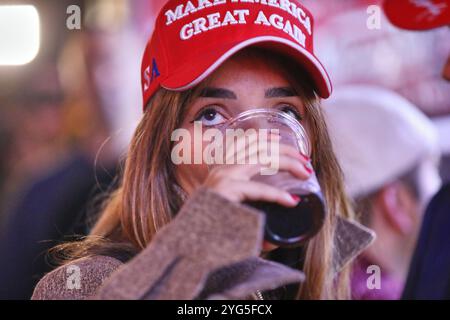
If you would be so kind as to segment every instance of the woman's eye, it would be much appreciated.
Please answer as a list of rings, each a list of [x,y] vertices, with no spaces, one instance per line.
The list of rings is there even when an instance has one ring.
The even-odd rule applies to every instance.
[[[280,108],[281,111],[286,113],[292,117],[299,121],[302,121],[303,119],[303,118],[296,108],[292,106],[288,105],[282,105]]]
[[[199,114],[195,120],[196,121],[201,121],[203,125],[208,126],[213,126],[218,125],[225,122],[226,120],[218,111],[212,108],[209,108],[204,110]]]

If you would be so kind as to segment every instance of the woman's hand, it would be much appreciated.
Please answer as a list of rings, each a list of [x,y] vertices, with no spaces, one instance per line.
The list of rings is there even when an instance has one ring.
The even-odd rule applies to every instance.
[[[204,185],[227,199],[234,202],[255,201],[273,202],[288,207],[293,207],[297,205],[299,200],[297,196],[291,194],[286,191],[264,183],[250,180],[253,176],[259,173],[262,168],[270,166],[259,164],[234,164],[232,165],[218,165],[212,169],[204,183]],[[293,147],[288,145],[280,144],[279,149],[279,170],[289,172],[294,176],[302,180],[308,179],[312,173],[312,169],[309,158],[301,154]],[[257,141],[253,141],[229,155],[227,153],[227,159],[231,158],[238,162],[237,159],[248,158],[255,155],[255,152],[259,154],[267,151],[254,147]],[[255,150],[254,154],[242,151]]]

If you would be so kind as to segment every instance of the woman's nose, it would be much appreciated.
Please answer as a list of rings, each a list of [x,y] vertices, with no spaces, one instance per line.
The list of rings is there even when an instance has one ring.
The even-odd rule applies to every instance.
[[[259,130],[257,129],[262,129],[264,125],[263,125],[261,120],[259,118],[258,120],[255,119],[251,120],[247,120],[240,123],[239,128],[246,130],[250,129],[254,129]]]

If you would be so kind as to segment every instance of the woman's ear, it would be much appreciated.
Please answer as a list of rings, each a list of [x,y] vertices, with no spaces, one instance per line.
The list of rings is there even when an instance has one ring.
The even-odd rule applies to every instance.
[[[414,231],[415,225],[417,219],[415,218],[417,207],[417,203],[404,184],[400,182],[393,182],[381,188],[376,197],[377,202],[384,219],[388,225],[397,232],[406,235]]]

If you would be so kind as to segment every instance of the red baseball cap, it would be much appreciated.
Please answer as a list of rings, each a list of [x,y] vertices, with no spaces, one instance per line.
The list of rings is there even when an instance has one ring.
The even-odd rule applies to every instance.
[[[450,25],[450,0],[385,0],[383,4],[385,13],[392,24],[404,29],[415,30],[424,30],[431,29],[447,25]]]
[[[325,69],[313,53],[313,18],[310,12],[296,0],[255,0],[254,3],[243,0],[169,0],[158,15],[153,34],[145,50],[142,63],[142,83],[144,108],[155,92],[161,87],[176,91],[184,91],[198,84],[212,73],[226,60],[235,53],[244,48],[255,45],[272,49],[287,55],[303,66],[313,80],[315,89],[318,95],[323,98],[329,97],[332,90],[332,84]]]

